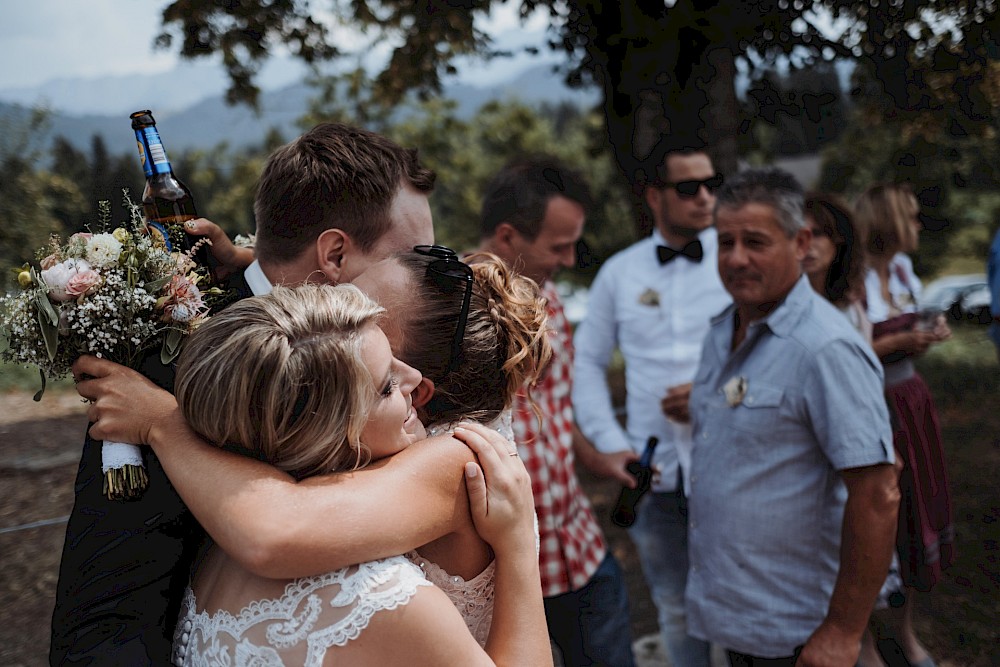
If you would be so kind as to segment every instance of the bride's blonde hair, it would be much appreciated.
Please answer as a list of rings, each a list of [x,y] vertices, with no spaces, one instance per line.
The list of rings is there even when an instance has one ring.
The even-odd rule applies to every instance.
[[[376,325],[383,309],[353,286],[305,285],[293,288],[275,287],[270,295],[242,300],[213,316],[188,339],[180,357],[174,390],[182,413],[193,429],[216,446],[235,445],[299,478],[362,466],[371,458],[359,438],[377,394],[371,375],[361,356],[364,328]]]

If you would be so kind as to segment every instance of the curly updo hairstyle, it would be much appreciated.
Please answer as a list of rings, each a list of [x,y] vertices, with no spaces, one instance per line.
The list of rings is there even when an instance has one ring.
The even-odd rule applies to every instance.
[[[412,252],[397,255],[396,259],[410,272],[415,307],[411,309],[409,319],[402,324],[404,349],[396,350],[399,360],[419,370],[436,385],[433,396],[424,409],[430,425],[449,423],[462,419],[490,422],[510,406],[518,390],[537,381],[550,359],[551,351],[547,335],[546,303],[534,281],[511,271],[499,257],[490,253],[478,253],[466,259],[473,271],[473,284],[468,319],[462,344],[462,354],[455,368],[448,370],[454,333],[462,307],[464,284],[458,280],[443,281],[431,279],[427,269],[434,257]]]

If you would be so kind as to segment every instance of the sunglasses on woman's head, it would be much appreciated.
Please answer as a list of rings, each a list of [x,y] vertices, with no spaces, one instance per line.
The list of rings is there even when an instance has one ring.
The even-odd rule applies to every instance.
[[[463,304],[459,316],[451,346],[449,360],[445,374],[452,372],[457,366],[461,359],[465,331],[468,318],[471,299],[473,280],[473,272],[470,266],[461,261],[453,250],[447,246],[436,245],[418,245],[412,249],[419,255],[437,258],[427,265],[427,275],[439,285],[444,285],[443,280],[458,280],[464,284]]]
[[[700,180],[688,180],[676,182],[661,182],[659,187],[664,188],[673,188],[679,196],[686,198],[691,198],[696,196],[703,185],[710,194],[723,185],[723,174],[717,174],[712,177]]]

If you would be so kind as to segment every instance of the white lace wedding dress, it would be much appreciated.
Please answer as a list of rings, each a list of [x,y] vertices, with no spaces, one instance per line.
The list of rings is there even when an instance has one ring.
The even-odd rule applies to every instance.
[[[198,610],[195,595],[190,587],[186,590],[173,645],[173,664],[179,667],[276,667],[291,666],[320,667],[328,650],[336,650],[359,636],[376,613],[406,605],[420,586],[431,585],[418,567],[401,555],[350,567],[322,575],[297,579],[287,585],[281,598],[253,601],[236,616],[222,610],[212,614]]]
[[[481,573],[469,580],[450,574],[414,550],[405,555],[363,564],[317,577],[302,578],[290,583],[281,599],[254,602],[235,617],[225,611],[211,615],[197,611],[195,596],[189,586],[186,592],[174,640],[174,664],[178,667],[223,667],[300,665],[321,665],[327,648],[342,646],[359,635],[377,611],[394,608],[407,602],[420,585],[435,585],[443,591],[457,608],[474,638],[484,647],[491,627],[494,604],[495,561],[491,561]],[[507,410],[488,425],[513,443],[511,412]],[[450,432],[455,425],[441,425],[428,428],[428,436]],[[537,550],[538,528],[536,516],[535,529]]]

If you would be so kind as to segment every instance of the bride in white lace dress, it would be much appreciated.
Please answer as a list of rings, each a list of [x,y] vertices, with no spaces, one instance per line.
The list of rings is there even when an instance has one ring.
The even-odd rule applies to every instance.
[[[524,585],[525,573],[506,570],[476,532],[463,486],[469,450],[449,434],[423,440],[397,454],[347,474],[323,474],[298,481],[264,462],[222,450],[193,433],[177,409],[175,399],[130,370],[102,360],[87,358],[81,370],[97,378],[79,383],[78,391],[95,401],[90,410],[93,436],[151,444],[173,484],[206,531],[244,573],[272,580],[314,575],[375,558],[407,553],[447,592],[461,612],[468,627],[499,663],[540,666],[552,660],[543,625],[503,602],[508,593]],[[413,391],[413,401],[421,416],[445,431],[458,419],[467,417],[486,424],[497,419],[509,405],[515,393],[536,378],[550,354],[545,336],[544,305],[533,282],[513,275],[496,257],[483,258],[470,269],[436,247],[375,265],[357,280],[390,310],[381,325],[401,357],[420,368],[428,378]],[[534,545],[531,552],[536,579],[537,563]],[[184,644],[184,621],[177,639]],[[518,580],[510,588],[505,582],[511,576]],[[541,642],[531,640],[541,630]]]
[[[549,660],[534,545],[530,484],[520,460],[509,455],[509,443],[482,427],[468,425],[455,432],[477,452],[482,468],[467,465],[470,511],[477,528],[494,550],[501,590],[496,597],[498,615],[485,652],[471,636],[461,615],[441,590],[429,584],[419,566],[404,557],[390,557],[292,581],[268,579],[249,572],[215,546],[200,563],[186,596],[175,643],[176,665],[350,665],[483,664],[519,664],[502,645],[534,638],[536,657]],[[211,319],[187,344],[178,368],[176,391],[179,407],[191,426],[211,441],[244,447],[302,480],[329,471],[350,469],[394,454],[426,436],[410,400],[421,375],[393,356],[386,337],[374,322],[381,309],[353,286],[278,289],[270,296],[242,301]],[[540,629],[531,630],[519,617],[532,616]]]

